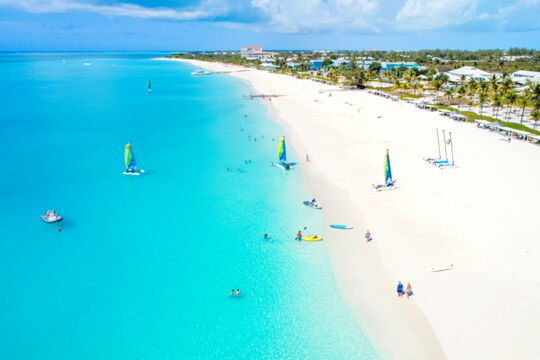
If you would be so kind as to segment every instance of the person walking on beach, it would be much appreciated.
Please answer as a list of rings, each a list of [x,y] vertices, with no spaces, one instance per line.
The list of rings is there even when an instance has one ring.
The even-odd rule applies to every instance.
[[[306,162],[309,162],[310,161],[309,158],[308,154],[306,154]]]
[[[365,236],[366,242],[368,242],[372,240],[371,234],[370,234],[369,230],[367,230]]]
[[[403,285],[400,280],[399,282],[398,280],[397,291],[398,297],[404,296],[403,295],[404,291],[403,290]]]
[[[413,294],[412,289],[410,282],[407,283],[406,292],[407,298],[408,298]]]

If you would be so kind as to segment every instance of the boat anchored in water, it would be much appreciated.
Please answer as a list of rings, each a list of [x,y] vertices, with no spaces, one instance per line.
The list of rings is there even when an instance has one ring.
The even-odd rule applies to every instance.
[[[45,215],[40,215],[41,219],[46,222],[49,223],[54,223],[63,220],[63,217],[60,215],[54,210],[47,210]]]
[[[132,147],[130,143],[127,143],[125,147],[125,160],[126,170],[121,174],[128,175],[140,175],[145,172],[143,171],[145,170],[138,170],[134,154]]]
[[[148,91],[150,93],[152,92],[151,83],[149,79],[147,83]]]
[[[209,72],[201,69],[197,69],[195,70],[190,74],[194,76],[199,75],[206,75],[211,73]]]
[[[91,66],[92,64],[90,62],[86,61],[84,64],[84,66]]]

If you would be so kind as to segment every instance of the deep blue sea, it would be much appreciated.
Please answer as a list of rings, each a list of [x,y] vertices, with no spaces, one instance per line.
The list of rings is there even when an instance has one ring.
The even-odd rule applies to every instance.
[[[304,207],[300,202],[311,197],[301,189],[299,169],[286,172],[270,165],[277,157],[277,140],[284,134],[261,103],[243,99],[242,95],[252,92],[242,82],[223,75],[192,76],[193,67],[181,63],[147,60],[164,54],[111,53],[56,53],[48,54],[0,54],[0,295],[0,359],[360,359],[372,359],[377,357],[337,290],[324,242],[295,242],[296,231],[308,227],[304,233],[323,234],[321,213]],[[124,176],[124,145],[131,141],[139,167],[146,170],[145,176]],[[60,224],[45,224],[38,215],[55,208],[66,219]],[[240,288],[242,297],[229,297],[231,288]],[[153,93],[147,93],[147,80],[151,80]],[[288,157],[294,161],[297,157],[289,148]]]

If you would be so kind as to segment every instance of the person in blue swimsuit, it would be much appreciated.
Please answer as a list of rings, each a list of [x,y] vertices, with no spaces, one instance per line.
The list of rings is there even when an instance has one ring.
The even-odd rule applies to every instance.
[[[398,281],[397,289],[398,297],[399,297],[403,296],[404,292],[403,287],[403,283],[402,285],[401,281]]]

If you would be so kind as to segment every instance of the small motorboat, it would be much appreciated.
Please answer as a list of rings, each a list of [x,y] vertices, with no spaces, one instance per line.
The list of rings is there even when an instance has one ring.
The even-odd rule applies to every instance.
[[[191,74],[192,75],[203,75],[210,74],[210,72],[200,69],[198,69],[194,70]]]
[[[309,207],[311,207],[315,209],[322,209],[322,206],[318,203],[314,201],[303,201],[303,204]]]
[[[63,217],[60,215],[54,210],[47,210],[45,215],[40,215],[41,219],[46,222],[49,223],[54,223],[63,220]]]
[[[91,66],[92,64],[90,62],[86,61],[84,64],[84,66]]]

